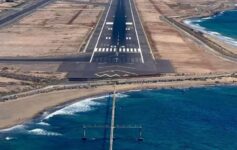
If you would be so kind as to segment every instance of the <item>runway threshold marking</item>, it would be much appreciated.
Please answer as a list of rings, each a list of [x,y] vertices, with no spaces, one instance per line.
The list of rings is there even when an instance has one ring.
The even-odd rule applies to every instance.
[[[140,51],[135,48],[122,48],[120,47],[118,52],[121,53],[139,53],[140,55]],[[117,49],[115,48],[111,48],[105,47],[103,48],[95,48],[95,52],[99,53],[112,52],[116,52]]]
[[[117,72],[129,74],[138,75],[135,73],[123,70],[116,69],[114,70],[104,71],[96,73],[97,74],[107,74]],[[127,68],[132,69],[136,69],[131,67],[117,66],[112,66],[114,67]],[[102,67],[105,68],[109,68],[107,67]]]
[[[98,38],[94,49],[90,60],[90,64],[92,62],[95,52],[95,50],[97,47],[101,36],[105,25],[108,17],[108,15],[110,11],[112,4],[113,0],[111,0],[110,3],[108,10],[106,14],[106,16],[101,30]]]
[[[126,25],[133,25],[133,23],[131,22],[126,22]]]
[[[106,25],[113,25],[113,22],[106,22]]]
[[[111,25],[114,23],[112,22],[107,22],[107,20],[109,13],[110,12],[113,1],[114,0],[111,0],[110,3],[109,7],[106,14],[105,19],[102,26],[100,33],[97,40],[91,57],[90,62],[90,64],[93,60],[95,53],[99,51],[99,52],[103,52],[106,51],[101,48],[98,48],[98,51],[97,48],[98,44],[102,34],[105,27],[105,25]],[[137,51],[135,47],[134,50],[135,51],[131,50],[131,52],[136,52],[134,53],[138,52],[140,54],[141,58],[141,62],[144,63],[144,60],[143,55],[141,49],[140,38],[139,40],[138,33],[136,23],[134,17],[133,6],[132,8],[131,0],[129,0],[129,3],[131,11],[132,18],[133,22],[126,22],[126,25],[134,25],[134,27],[135,31],[138,44],[138,46]],[[130,49],[128,48],[123,48],[123,52],[127,52],[128,53],[130,52]],[[110,47],[110,52],[116,52],[116,47],[112,47],[111,49]],[[131,40],[131,37],[127,37],[127,40]],[[107,39],[109,39],[108,36]]]
[[[137,49],[141,50],[139,52],[141,56],[142,63],[144,63],[144,60],[143,55],[141,49],[140,41],[138,35],[136,24],[134,17],[134,15],[132,7],[131,0],[129,0],[130,7],[133,21],[134,25],[134,27],[136,34],[137,39],[139,48]],[[139,17],[139,16],[138,15],[138,17]]]

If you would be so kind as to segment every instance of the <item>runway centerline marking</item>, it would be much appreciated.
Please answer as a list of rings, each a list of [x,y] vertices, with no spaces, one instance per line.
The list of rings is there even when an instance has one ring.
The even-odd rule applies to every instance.
[[[134,31],[135,29],[135,34],[136,40],[138,45],[136,47],[122,47],[126,49],[119,49],[122,48],[119,46],[118,48],[114,45],[111,45],[109,50],[107,51],[106,47],[108,47],[104,44],[102,48],[98,48],[99,43],[101,40],[101,38],[103,35],[105,27],[107,31],[113,28],[109,27],[115,23],[108,20],[114,0],[110,0],[110,4],[106,13],[105,18],[98,37],[96,41],[95,48],[94,46],[93,52],[90,59],[90,63],[92,63],[96,53],[106,52],[116,52],[117,50],[118,49],[118,52],[133,53],[139,53],[140,55],[141,62],[144,63],[144,58],[141,49],[141,45],[140,40],[138,36],[137,23],[135,19],[133,7],[134,4],[129,0],[129,6],[132,19],[131,21],[127,22],[126,21],[127,28],[126,26],[127,30],[129,30],[132,28]],[[125,38],[125,40],[132,40],[132,38],[130,34],[128,34]],[[107,36],[103,38],[106,40],[110,40],[112,38],[108,36]],[[137,47],[137,52],[136,50]],[[135,41],[135,38],[134,39]],[[117,53],[116,54],[117,56]]]

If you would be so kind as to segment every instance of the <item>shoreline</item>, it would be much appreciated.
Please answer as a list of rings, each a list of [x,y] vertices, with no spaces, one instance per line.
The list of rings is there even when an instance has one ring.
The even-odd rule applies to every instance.
[[[237,11],[237,8],[233,8],[233,9],[220,10],[212,13],[213,14],[207,15],[195,16],[191,16],[186,18],[182,18],[180,21],[188,27],[192,29],[196,30],[203,33],[208,39],[218,44],[219,44],[231,52],[234,52],[234,50],[237,46],[237,39],[234,38],[229,36],[223,35],[222,33],[214,31],[207,29],[206,28],[201,26],[194,23],[193,24],[193,20],[203,20],[206,18],[212,18],[222,14],[226,12],[233,11]]]
[[[5,130],[13,127],[19,125],[42,118],[46,111],[47,112],[52,113],[58,110],[77,102],[90,98],[94,98],[102,96],[112,92],[112,85],[104,85],[106,86],[90,87],[92,88],[75,89],[59,91],[55,91],[48,93],[44,93],[36,95],[21,98],[14,100],[3,102],[0,103],[0,130]],[[154,83],[132,84],[117,85],[116,88],[117,92],[121,93],[128,92],[135,90],[147,90],[151,89],[155,90],[164,89],[179,89],[192,88],[216,86],[237,86],[237,77],[232,80],[226,80],[228,79],[222,81],[222,79],[205,81],[183,81]],[[29,109],[24,109],[27,104]]]
[[[20,124],[15,125],[11,127],[4,128],[0,128],[0,134],[2,129],[3,130],[11,128],[15,126],[24,124],[28,122],[35,121],[45,118],[44,117],[46,111],[48,116],[49,115],[59,110],[76,103],[82,101],[89,99],[94,99],[96,100],[100,98],[101,97],[105,97],[110,93],[100,93],[102,94],[88,96],[83,98],[83,97],[75,99],[70,100],[65,102],[65,103],[60,104],[51,108],[49,108],[40,112],[32,118],[31,119]],[[237,84],[211,84],[209,85],[201,85],[182,87],[167,87],[161,88],[163,87],[157,88],[153,87],[155,88],[138,89],[134,89],[123,91],[117,91],[117,93],[124,94],[122,93],[127,93],[136,91],[153,90],[161,90],[165,89],[169,90],[176,89],[186,89],[197,88],[201,88],[208,87],[206,88],[213,87],[230,86],[237,86]]]
[[[184,20],[191,19],[200,19],[208,17],[217,15],[226,11],[232,11],[237,10],[237,5],[234,7],[233,7],[222,9],[215,10],[212,12],[207,14],[193,15],[188,16],[184,17],[180,16],[180,21],[183,22]]]

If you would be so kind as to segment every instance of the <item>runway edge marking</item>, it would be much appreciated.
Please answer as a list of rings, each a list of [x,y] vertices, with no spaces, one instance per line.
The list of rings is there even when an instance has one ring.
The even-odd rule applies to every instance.
[[[136,31],[136,36],[137,38],[140,51],[140,52],[142,63],[144,63],[144,60],[143,55],[141,50],[140,39],[139,39],[137,30],[136,23],[134,17],[133,11],[132,7],[131,0],[129,0],[129,2],[131,10],[132,18],[134,23],[135,33]]]
[[[103,14],[103,12],[100,16],[100,17],[95,27],[93,32],[92,32],[88,41],[83,51],[85,53],[93,36],[102,18]],[[104,8],[103,10],[105,10]]]
[[[108,10],[106,14],[104,22],[102,27],[98,38],[95,46],[90,60],[90,64],[92,61],[95,53],[95,49],[98,45],[98,43],[100,39],[102,33],[107,20],[109,12],[111,8],[113,0],[111,0],[110,3]]]
[[[138,18],[143,30],[143,32],[145,35],[145,37],[149,47],[151,55],[152,55],[153,60],[155,60],[155,57],[152,51],[152,49],[150,43],[148,39],[148,37],[145,31],[145,29],[142,23],[140,13],[138,13],[138,9],[135,3],[134,4],[134,5],[136,12],[138,16]]]

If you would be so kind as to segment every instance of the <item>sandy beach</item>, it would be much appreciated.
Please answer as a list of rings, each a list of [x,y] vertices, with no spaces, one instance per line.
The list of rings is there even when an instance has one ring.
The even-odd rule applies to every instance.
[[[4,101],[6,102],[0,102],[0,129],[11,127],[18,124],[21,124],[33,118],[43,112],[56,106],[62,105],[66,103],[73,102],[85,99],[85,98],[92,97],[100,95],[104,95],[113,91],[114,87],[111,85],[107,85],[103,86],[93,87],[88,88],[74,89],[69,89],[38,94],[26,97],[19,98],[14,100]],[[237,77],[224,77],[222,78],[211,79],[203,80],[194,80],[169,82],[147,83],[128,84],[116,85],[116,91],[120,92],[132,90],[143,89],[151,89],[172,88],[187,88],[191,87],[204,86],[217,85],[217,83],[221,85],[226,84],[233,84],[237,83]]]

